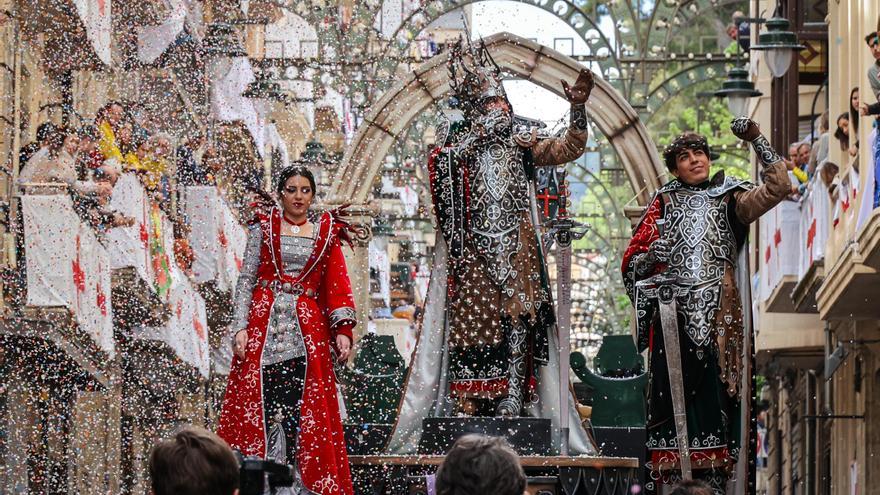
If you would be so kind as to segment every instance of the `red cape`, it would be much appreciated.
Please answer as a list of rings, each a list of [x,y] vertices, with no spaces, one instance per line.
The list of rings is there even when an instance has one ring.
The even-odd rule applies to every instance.
[[[258,215],[263,237],[257,279],[302,284],[305,294],[299,297],[295,306],[307,351],[305,384],[300,415],[300,428],[297,446],[297,461],[305,486],[319,494],[352,494],[353,490],[337,399],[331,352],[337,334],[347,335],[351,340],[354,321],[354,305],[347,271],[339,240],[339,230],[343,225],[329,212],[321,217],[313,253],[300,274],[295,276],[284,274],[281,268],[280,238],[281,216],[276,207],[267,215]],[[274,292],[258,283],[254,290],[248,325],[248,341],[245,360],[233,357],[217,433],[234,448],[246,455],[266,456],[266,436],[262,392],[261,359]],[[330,319],[337,320],[331,329]]]

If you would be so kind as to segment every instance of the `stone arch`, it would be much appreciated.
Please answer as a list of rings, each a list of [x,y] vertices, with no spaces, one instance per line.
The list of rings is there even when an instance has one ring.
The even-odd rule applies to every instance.
[[[330,202],[367,202],[373,181],[389,148],[417,115],[446,96],[450,91],[446,69],[447,53],[427,61],[397,83],[373,106],[347,150],[329,194]],[[652,191],[661,185],[661,177],[666,173],[655,146],[637,113],[608,82],[597,78],[595,88],[587,104],[588,113],[618,155],[631,183],[639,205],[645,205]],[[561,96],[560,79],[574,80],[583,66],[571,58],[529,40],[507,33],[499,33],[485,39],[486,46],[499,66],[515,76],[532,82]]]

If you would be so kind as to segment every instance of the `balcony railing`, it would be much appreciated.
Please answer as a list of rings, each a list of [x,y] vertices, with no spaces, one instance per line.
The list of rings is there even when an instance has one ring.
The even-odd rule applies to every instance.
[[[110,364],[116,352],[113,331],[113,309],[111,305],[111,264],[106,250],[91,227],[81,221],[65,188],[61,185],[53,194],[43,188],[43,194],[25,194],[20,197],[23,221],[27,293],[20,319],[10,318],[3,320],[2,330],[5,334],[45,340],[51,342],[99,382],[108,386],[112,372]]]
[[[225,292],[233,290],[240,272],[247,235],[246,231],[238,221],[236,216],[220,195],[216,187],[200,186],[186,188],[186,212],[190,227],[190,242],[194,257],[193,267],[194,281],[198,284],[212,284],[218,291]]]
[[[843,199],[835,210],[835,218],[841,218],[839,225],[831,227],[835,230],[832,239],[838,252],[833,261],[829,260],[826,269],[826,278],[816,295],[821,317],[829,320],[875,319],[880,318],[880,259],[880,210],[875,203],[876,156],[880,151],[880,135],[874,129],[861,150],[861,179],[852,171],[842,181],[840,194]]]
[[[146,341],[163,344],[173,361],[180,360],[206,378],[209,373],[208,325],[204,300],[187,276],[180,268],[175,258],[174,247],[174,226],[164,211],[149,196],[135,174],[123,174],[114,188],[111,204],[118,212],[135,219],[135,226],[112,229],[108,235],[110,263],[114,271],[114,305],[119,316],[116,320],[117,326],[127,335],[137,341]]]
[[[799,258],[797,252],[800,247],[799,238],[800,208],[798,202],[786,200],[759,219],[759,260],[760,281],[759,290],[760,300],[766,301],[766,312],[792,312],[794,308],[790,295],[792,290],[797,282]]]
[[[816,177],[811,183],[800,204],[799,244],[798,249],[799,262],[798,267],[798,282],[791,294],[796,311],[802,313],[818,313],[815,296],[824,279],[825,256],[831,221],[832,201],[828,188],[820,178]]]
[[[201,186],[186,187],[183,200],[190,227],[189,240],[193,255],[193,280],[207,305],[207,317],[211,327],[218,330],[210,334],[210,346],[216,350],[227,351],[229,346],[220,341],[225,337],[224,330],[231,321],[231,298],[242,267],[247,235],[245,228],[238,222],[238,218],[215,187]],[[215,364],[215,371],[224,372],[232,356],[227,352],[221,352]]]

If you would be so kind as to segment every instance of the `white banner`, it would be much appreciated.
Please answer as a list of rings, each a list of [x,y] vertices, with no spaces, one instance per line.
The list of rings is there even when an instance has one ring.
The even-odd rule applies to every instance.
[[[71,199],[65,194],[55,195],[26,195],[22,197],[22,210],[24,223],[27,278],[27,305],[41,307],[63,307],[68,309],[81,329],[88,334],[99,347],[112,356],[115,352],[112,322],[112,309],[110,305],[111,269],[107,252],[89,226],[82,223],[74,211]]]
[[[800,206],[800,238],[798,280],[802,279],[813,263],[824,259],[825,245],[828,237],[831,211],[831,200],[826,186],[817,172]]]
[[[180,359],[196,368],[204,377],[208,377],[210,370],[210,350],[208,344],[208,326],[204,299],[198,293],[187,276],[179,268],[174,257],[173,249],[166,251],[170,281],[166,296],[166,300],[171,312],[169,320],[162,327],[141,327],[132,331],[133,338],[162,341],[169,346]],[[163,216],[162,233],[166,246],[173,246],[173,232],[171,222]]]
[[[111,207],[123,215],[134,218],[136,222],[134,226],[111,229],[107,235],[107,246],[113,269],[133,267],[142,279],[152,283],[154,276],[150,261],[148,245],[149,239],[148,224],[149,226],[147,195],[142,185],[134,173],[126,173],[121,176],[114,187],[111,202]]]
[[[111,18],[111,0],[73,0],[77,12],[85,27],[87,37],[99,59],[106,65],[112,65],[111,46],[111,29],[112,25]]]
[[[186,210],[191,229],[190,242],[194,257],[193,267],[194,279],[196,283],[214,282],[220,291],[232,290],[235,286],[240,272],[247,238],[246,230],[237,221],[235,216],[215,187],[203,186],[193,186],[186,189]]]
[[[760,266],[760,300],[765,300],[770,297],[771,293],[782,281],[785,276],[798,274],[799,255],[797,250],[801,247],[799,241],[800,219],[799,205],[796,201],[785,200],[760,218],[759,222],[760,236],[760,250],[759,254]]]

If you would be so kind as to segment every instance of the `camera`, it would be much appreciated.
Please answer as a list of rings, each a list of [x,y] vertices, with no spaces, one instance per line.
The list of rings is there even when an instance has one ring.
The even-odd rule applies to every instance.
[[[255,456],[243,456],[239,451],[234,452],[239,463],[240,475],[239,491],[240,495],[265,495],[268,484],[269,493],[274,493],[277,488],[293,486],[294,480],[294,475],[292,466],[262,459]]]

